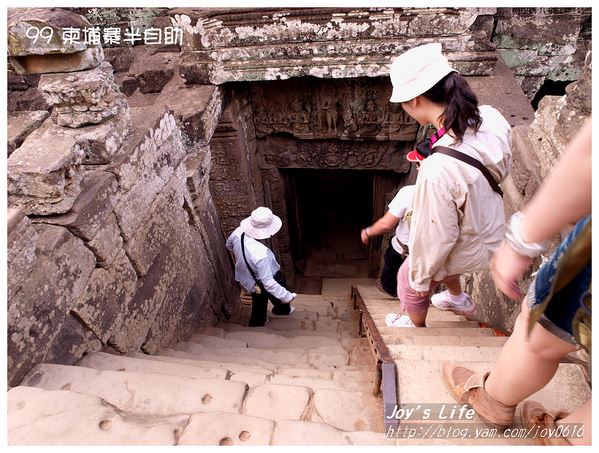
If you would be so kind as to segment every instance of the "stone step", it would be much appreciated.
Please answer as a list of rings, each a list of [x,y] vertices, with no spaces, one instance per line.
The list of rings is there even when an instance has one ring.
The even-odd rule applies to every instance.
[[[328,379],[324,379],[309,377],[293,377],[282,374],[276,373],[268,378],[268,383],[284,385],[302,386],[310,388],[313,392],[319,390],[325,389],[340,390],[346,390],[357,392],[367,393],[371,391],[371,389],[367,383],[359,380],[347,380],[343,381],[339,379],[335,380],[332,378]]]
[[[305,307],[297,307],[294,313],[287,318],[279,318],[271,317],[270,322],[275,321],[288,320],[301,321],[317,321],[320,319],[319,312],[310,310],[310,307],[305,308]],[[231,321],[243,324],[248,324],[251,314],[251,305],[242,305],[241,309],[239,312],[232,316]],[[323,318],[332,318],[325,315]],[[270,310],[268,314],[270,317]]]
[[[340,339],[342,334],[335,332],[320,331],[316,332],[312,330],[292,329],[287,330],[273,329],[271,326],[272,319],[265,327],[247,327],[249,326],[235,323],[219,323],[219,328],[226,332],[255,332],[270,333],[287,337],[308,336],[323,336]]]
[[[376,366],[376,361],[375,357],[372,352],[371,346],[367,343],[355,347],[351,350],[349,364],[353,366]]]
[[[441,373],[442,361],[412,360],[396,360],[398,376],[398,390],[399,402],[403,404],[412,404],[451,403],[455,402],[444,382]],[[562,408],[567,411],[571,411],[579,407],[592,395],[584,379],[584,374],[581,367],[575,364],[560,364],[557,373],[546,387],[528,398],[539,402],[549,409],[558,409]],[[483,372],[492,368],[493,363],[485,362],[464,362],[463,366],[478,372]]]
[[[46,390],[34,387],[17,386],[7,392],[7,440],[9,445],[159,445],[176,445],[176,434],[185,430],[190,418],[186,415],[159,417],[144,416],[143,420],[138,420],[128,414],[123,414],[108,405],[100,397],[67,390]]]
[[[363,392],[359,392],[333,389],[319,389],[314,393],[313,402],[313,409],[314,413],[318,418],[312,417],[312,421],[321,421],[340,430],[349,431],[383,431],[383,419],[382,415],[384,412],[382,398],[377,398],[367,391]]]
[[[240,357],[229,356],[223,357],[218,354],[223,350],[214,351],[211,353],[196,354],[173,349],[166,348],[157,353],[161,356],[167,357],[171,359],[185,359],[191,361],[199,361],[207,363],[215,363],[221,360],[226,360],[226,364],[234,364],[240,366],[247,366],[249,367],[256,366],[260,368],[274,370],[279,366],[291,366],[287,363],[279,364],[258,359],[251,357],[240,356]],[[295,368],[313,368],[305,361],[303,362],[292,363]],[[241,373],[246,371],[237,371]]]
[[[221,360],[215,361],[199,360],[193,355],[181,353],[181,356],[177,357],[162,354],[150,355],[142,353],[134,353],[133,357],[149,361],[155,361],[164,362],[194,366],[200,368],[220,368],[228,371],[230,375],[232,373],[250,372],[267,374],[272,372],[277,368],[274,365],[264,362],[267,366],[252,364],[245,364],[226,362]],[[178,353],[180,351],[174,351]]]
[[[235,372],[230,375],[229,380],[234,381],[246,383],[249,387],[251,387],[262,384],[267,383],[270,375],[270,373],[244,372]]]
[[[336,296],[351,297],[351,290],[352,286],[371,288],[378,292],[375,286],[375,279],[365,278],[323,278],[321,293],[324,296]]]
[[[227,379],[229,371],[225,368],[211,367],[201,367],[194,365],[179,363],[171,363],[141,359],[136,357],[120,356],[99,352],[86,355],[78,364],[79,366],[97,369],[119,371],[161,373],[171,375],[198,378]]]
[[[294,299],[293,303],[300,303],[307,306],[319,306],[326,305],[331,306],[336,308],[341,307],[353,307],[353,302],[349,296],[345,297],[346,296],[318,295],[302,294],[298,294],[298,296]]]
[[[434,361],[453,360],[483,362],[487,361],[495,363],[503,346],[457,346],[449,343],[444,345],[435,345],[433,348],[428,345],[387,345],[394,359],[399,361],[406,360],[421,360]]]
[[[201,328],[195,333],[202,335],[206,335],[218,337],[223,338],[225,337],[226,331],[223,329],[219,327],[213,326],[206,326]]]
[[[215,446],[238,445],[269,445],[271,441],[275,424],[273,420],[245,415],[219,412],[193,414],[190,418],[189,423],[180,435],[178,445],[192,445]]]
[[[299,348],[304,349],[325,346],[338,346],[343,347],[343,344],[338,339],[321,336],[298,336],[289,338],[282,335],[272,333],[254,332],[245,332],[238,331],[226,333],[225,338],[242,342],[246,342],[248,347],[252,348],[267,349],[276,349]]]
[[[376,326],[383,337],[385,342],[388,344],[396,343],[396,339],[414,336],[453,336],[457,337],[470,336],[494,336],[494,331],[489,328],[454,327],[437,327],[415,328],[402,328],[386,327]]]
[[[326,424],[307,421],[301,421],[286,420],[277,422],[275,428],[272,440],[272,445],[280,446],[343,445],[384,445],[393,446],[396,441],[385,439],[385,434],[368,431],[353,431],[349,432],[340,430]]]
[[[123,411],[140,414],[165,415],[190,414],[197,412],[219,411],[239,413],[247,387],[245,383],[205,378],[191,378],[153,373],[146,373],[100,370],[82,367],[50,364],[39,364],[34,367],[22,381],[22,385],[32,386],[52,390],[68,390],[98,396]]]
[[[407,345],[430,346],[444,345],[463,346],[503,346],[509,337],[503,336],[466,336],[462,337],[456,336],[434,335],[430,335],[428,336],[405,336],[398,338],[396,344]],[[393,337],[385,336],[384,339],[390,339]]]
[[[226,338],[204,335],[194,334],[189,338],[188,342],[199,344],[204,346],[210,349],[233,348],[247,348],[249,344],[241,339]]]
[[[478,322],[472,321],[448,320],[435,320],[427,319],[426,322],[428,328],[479,328],[480,326]],[[376,314],[372,316],[376,326],[387,327],[385,323],[385,315],[381,315]]]
[[[390,303],[380,304],[367,302],[366,306],[371,316],[382,316],[384,320],[385,315],[392,312],[397,313],[401,311],[399,302],[395,303]],[[466,317],[454,313],[449,311],[444,311],[433,308],[430,308],[427,313],[427,321],[469,321]]]
[[[325,316],[334,317],[338,316],[332,304],[325,301],[321,301],[313,303],[307,303],[303,301],[297,301],[297,297],[292,304],[297,310],[304,311],[309,311],[315,313],[317,313],[320,318]]]
[[[330,367],[334,368],[348,364],[349,360],[349,354],[340,346],[325,346],[307,349],[295,348],[281,349],[229,348],[221,348],[215,351],[202,345],[188,342],[180,342],[175,346],[175,350],[184,352],[195,355],[206,360],[218,360],[218,358],[222,358],[248,361],[258,360],[279,365],[294,365],[300,363],[306,363],[311,366],[318,369],[322,367]]]
[[[269,383],[255,386],[250,389],[246,396],[244,403],[242,412],[247,415],[275,420],[299,420],[306,416],[312,392],[309,388],[303,386],[283,385]]]

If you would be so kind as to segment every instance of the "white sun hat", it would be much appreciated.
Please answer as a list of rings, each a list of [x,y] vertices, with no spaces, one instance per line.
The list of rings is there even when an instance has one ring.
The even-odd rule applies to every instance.
[[[441,54],[442,46],[438,43],[432,43],[412,48],[394,59],[390,68],[390,76],[393,88],[390,101],[395,103],[406,102],[424,93],[431,88],[439,81],[449,73],[456,70],[450,66],[446,57]]]
[[[242,220],[240,224],[242,230],[249,236],[255,239],[266,239],[278,232],[282,225],[282,221],[278,216],[274,215],[270,209],[266,207],[258,207],[257,209],[253,210],[250,216]]]

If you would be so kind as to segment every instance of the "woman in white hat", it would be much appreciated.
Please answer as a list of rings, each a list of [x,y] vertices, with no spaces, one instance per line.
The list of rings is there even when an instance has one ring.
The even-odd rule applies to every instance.
[[[431,292],[443,282],[449,282],[451,288],[460,274],[487,268],[491,255],[501,242],[506,224],[501,190],[498,185],[511,170],[511,128],[505,118],[491,106],[478,106],[478,100],[464,77],[451,67],[441,52],[441,44],[434,43],[413,48],[396,58],[391,65],[390,74],[393,89],[390,101],[400,103],[405,111],[422,125],[431,124],[438,130],[425,147],[419,146],[419,150],[430,153],[422,162],[416,183],[410,228],[409,257],[402,265],[398,273],[398,296],[410,316],[401,326],[425,326]],[[453,294],[448,290],[433,296],[433,304],[440,309],[463,313],[472,313],[475,307],[470,297],[463,293]]]
[[[252,296],[252,306],[249,326],[256,327],[265,325],[268,321],[267,312],[268,300],[273,304],[271,317],[288,317],[295,311],[295,307],[291,306],[291,301],[298,295],[286,289],[285,281],[280,271],[280,266],[271,250],[258,240],[269,238],[278,232],[282,224],[282,220],[271,212],[270,208],[260,207],[252,211],[250,216],[241,221],[240,226],[230,234],[226,242],[226,246],[235,256],[235,278]]]

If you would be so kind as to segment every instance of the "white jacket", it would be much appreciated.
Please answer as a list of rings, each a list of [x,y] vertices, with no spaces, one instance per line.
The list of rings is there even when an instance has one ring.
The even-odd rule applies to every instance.
[[[410,227],[409,256],[410,271],[409,278],[411,287],[416,291],[424,292],[429,290],[432,281],[439,281],[448,276],[481,270],[487,267],[493,252],[499,245],[504,236],[505,220],[503,201],[500,195],[494,192],[489,183],[480,170],[450,156],[434,153],[422,162],[417,179]],[[462,143],[456,145],[448,132],[434,145],[450,147],[477,159],[486,166],[499,183],[510,173],[512,161],[510,125],[498,111],[490,106],[479,106],[482,122],[479,132],[474,133],[470,130],[464,135]]]
[[[288,303],[298,295],[289,291],[275,280],[273,276],[281,269],[274,255],[270,249],[252,237],[245,235],[245,252],[246,258],[254,273],[257,279],[261,281],[265,289],[272,295],[283,302]],[[239,227],[231,233],[226,242],[226,246],[235,256],[235,278],[248,292],[255,292],[256,283],[250,273],[243,257],[241,242],[242,229]]]

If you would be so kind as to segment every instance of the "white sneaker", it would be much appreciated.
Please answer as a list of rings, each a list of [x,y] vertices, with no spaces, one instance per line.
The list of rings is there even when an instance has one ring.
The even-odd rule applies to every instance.
[[[388,313],[385,318],[385,324],[390,327],[415,327],[408,315],[406,314]]]
[[[432,305],[441,310],[446,311],[451,311],[455,313],[469,316],[473,315],[476,309],[476,306],[468,294],[464,293],[456,297],[451,295],[448,290],[446,290],[431,296],[431,301]]]

